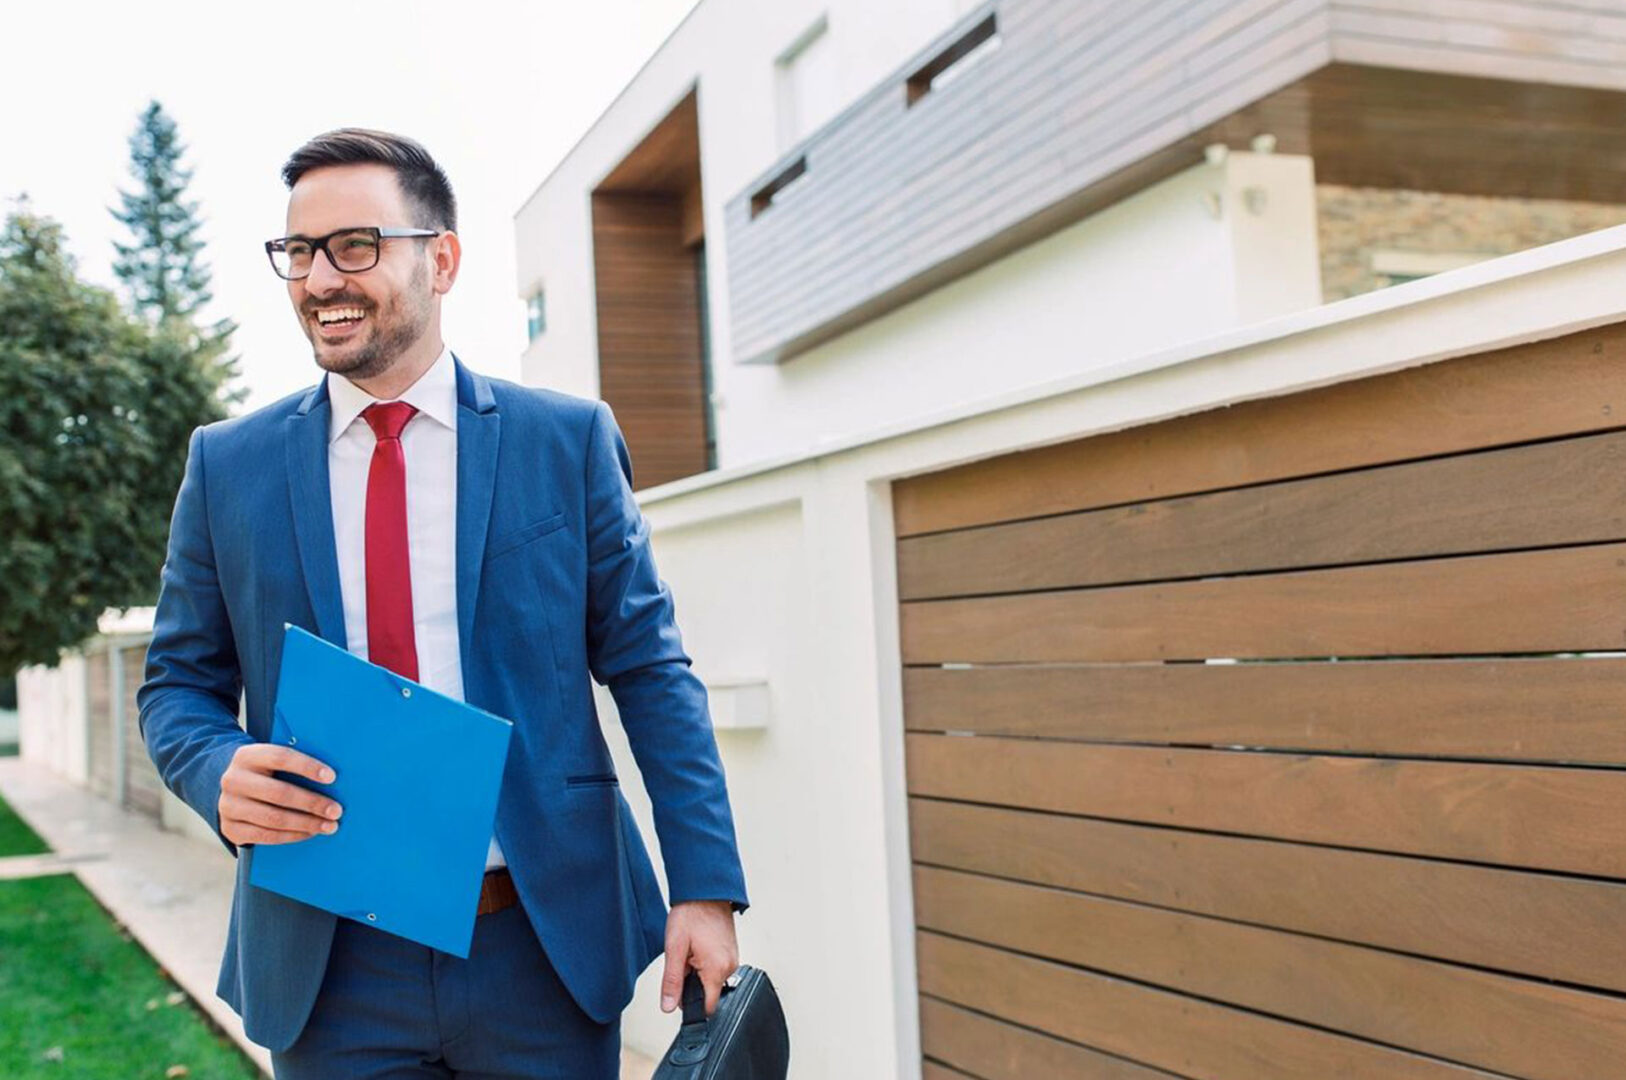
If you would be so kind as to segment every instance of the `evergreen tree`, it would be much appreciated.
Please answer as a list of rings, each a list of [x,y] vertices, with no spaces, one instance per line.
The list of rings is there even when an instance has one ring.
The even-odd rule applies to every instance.
[[[196,234],[201,226],[197,203],[183,198],[193,172],[180,164],[184,148],[179,141],[176,125],[157,101],[150,102],[130,139],[130,170],[138,185],[134,192],[120,190],[123,211],[113,210],[113,216],[129,230],[135,241],[129,245],[114,243],[118,253],[114,271],[127,286],[134,308],[156,322],[193,317],[211,298],[209,269],[200,259],[203,244]]]
[[[114,271],[125,284],[135,311],[182,342],[190,342],[201,369],[210,375],[224,403],[240,401],[246,391],[227,389],[236,372],[236,360],[226,356],[236,324],[228,318],[200,328],[195,319],[211,298],[211,270],[201,258],[203,243],[197,234],[202,224],[197,202],[183,198],[194,173],[180,164],[184,151],[174,121],[155,99],[145,109],[130,140],[130,172],[137,182],[136,191],[119,191],[123,209],[109,211],[132,234],[132,244],[117,243]]]
[[[127,315],[110,292],[81,282],[57,224],[34,214],[24,201],[0,228],[0,677],[27,663],[55,663],[59,651],[91,636],[104,610],[155,602],[169,519],[192,428],[224,416],[217,363],[200,352],[185,325],[155,326]]]

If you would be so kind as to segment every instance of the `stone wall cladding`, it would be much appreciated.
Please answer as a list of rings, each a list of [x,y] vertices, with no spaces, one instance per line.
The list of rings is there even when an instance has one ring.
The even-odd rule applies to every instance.
[[[1439,254],[1498,256],[1546,244],[1626,222],[1626,206],[1582,202],[1472,196],[1403,190],[1362,188],[1317,184],[1318,222],[1324,302],[1331,302],[1396,284],[1396,279],[1372,269],[1372,252],[1385,250]]]

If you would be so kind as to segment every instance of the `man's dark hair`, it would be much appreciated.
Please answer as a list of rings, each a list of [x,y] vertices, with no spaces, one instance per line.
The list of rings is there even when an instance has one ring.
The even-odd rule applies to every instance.
[[[314,137],[294,152],[283,166],[280,174],[289,190],[308,172],[321,167],[360,164],[385,164],[393,169],[406,200],[413,209],[428,218],[416,225],[456,231],[456,202],[447,176],[422,145],[413,139],[382,131],[358,128],[341,128]]]

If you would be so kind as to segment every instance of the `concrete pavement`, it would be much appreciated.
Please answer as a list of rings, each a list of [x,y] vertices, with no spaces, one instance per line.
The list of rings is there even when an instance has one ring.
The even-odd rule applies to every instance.
[[[51,854],[0,859],[0,878],[71,871],[203,1010],[270,1076],[270,1053],[245,1038],[239,1018],[214,992],[224,945],[234,879],[234,863],[225,849],[163,830],[147,818],[123,810],[24,758],[0,758],[0,795],[53,849]],[[622,1080],[647,1080],[654,1067],[648,1059],[629,1051],[623,1054]]]

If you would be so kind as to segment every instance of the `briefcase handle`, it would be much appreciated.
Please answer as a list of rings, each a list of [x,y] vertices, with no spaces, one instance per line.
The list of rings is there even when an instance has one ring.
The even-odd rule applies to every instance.
[[[686,972],[681,999],[683,1028],[689,1028],[699,1024],[702,1028],[710,1022],[705,1013],[705,994],[704,985],[697,971],[691,969]],[[719,996],[719,1009],[722,1003],[722,996],[737,987],[746,969],[740,966],[724,983]]]
[[[682,1008],[683,1026],[688,1027],[695,1024],[704,1025],[709,1022],[705,1012],[705,994],[704,985],[698,973],[691,969],[686,973],[683,985],[681,1002]]]
[[[678,1035],[669,1054],[668,1061],[675,1066],[687,1066],[696,1065],[705,1060],[709,1051],[709,1020],[705,1012],[705,997],[704,986],[697,972],[691,970],[686,973],[681,997],[682,1024]]]

